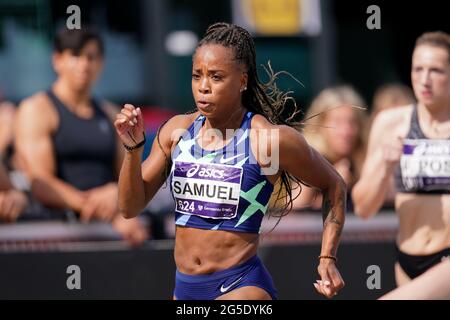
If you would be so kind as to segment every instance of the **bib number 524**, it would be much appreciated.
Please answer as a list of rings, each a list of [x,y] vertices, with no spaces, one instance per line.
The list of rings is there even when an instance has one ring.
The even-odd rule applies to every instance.
[[[184,200],[178,200],[178,206],[179,210],[185,211],[194,212],[194,204],[193,200],[192,202]]]

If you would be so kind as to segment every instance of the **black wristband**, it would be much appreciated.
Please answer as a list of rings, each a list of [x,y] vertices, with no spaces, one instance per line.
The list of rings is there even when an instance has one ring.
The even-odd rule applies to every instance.
[[[129,152],[139,148],[143,146],[146,142],[146,136],[144,131],[143,134],[143,140],[135,145],[133,146],[129,146],[123,143],[123,145],[128,152],[129,150]]]

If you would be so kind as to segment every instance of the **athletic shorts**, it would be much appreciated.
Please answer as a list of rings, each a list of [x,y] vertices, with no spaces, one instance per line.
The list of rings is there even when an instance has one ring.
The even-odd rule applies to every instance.
[[[174,295],[177,300],[214,300],[220,296],[239,288],[247,286],[254,286],[264,289],[274,300],[277,299],[277,293],[270,275],[265,267],[257,255],[256,255],[241,264],[224,270],[208,274],[190,275],[176,271],[175,286]]]

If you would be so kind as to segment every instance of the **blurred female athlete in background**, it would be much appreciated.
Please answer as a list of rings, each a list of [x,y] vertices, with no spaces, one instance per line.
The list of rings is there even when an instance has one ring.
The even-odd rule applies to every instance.
[[[367,155],[360,181],[355,186],[352,193],[356,212],[359,216],[367,218],[375,214],[382,205],[391,176],[394,176],[398,193],[395,200],[396,211],[399,217],[399,228],[397,240],[398,261],[395,267],[397,284],[402,285],[421,275],[450,255],[450,68],[450,36],[442,32],[423,33],[417,40],[412,59],[411,77],[414,90],[418,103],[383,111],[376,118],[371,130]],[[432,284],[426,281],[421,283]]]

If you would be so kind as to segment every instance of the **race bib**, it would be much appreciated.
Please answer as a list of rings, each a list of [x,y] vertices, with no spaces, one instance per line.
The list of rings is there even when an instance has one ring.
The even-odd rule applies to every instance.
[[[420,189],[429,191],[436,190],[450,189],[450,140],[437,140],[419,139],[415,140],[405,139],[403,147],[403,154],[400,163],[403,183],[406,189],[411,190]]]
[[[240,194],[242,174],[242,168],[228,165],[204,163],[193,163],[189,162],[175,161],[172,182],[172,189],[176,205],[176,211],[186,214],[195,215],[206,218],[221,219],[233,219],[237,214]]]

